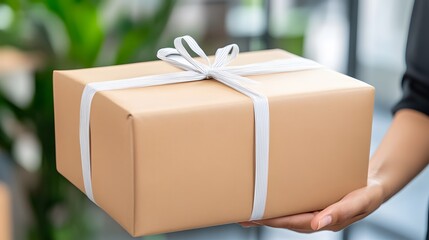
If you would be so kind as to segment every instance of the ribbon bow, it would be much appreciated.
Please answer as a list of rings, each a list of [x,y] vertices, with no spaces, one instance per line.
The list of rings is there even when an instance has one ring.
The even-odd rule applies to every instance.
[[[268,181],[269,147],[269,105],[267,97],[251,88],[250,84],[259,84],[259,82],[243,77],[243,75],[256,75],[312,69],[322,67],[313,61],[302,58],[283,59],[253,64],[232,67],[226,66],[240,53],[237,44],[231,44],[217,50],[215,54],[215,60],[212,65],[210,60],[194,39],[189,36],[175,38],[174,43],[175,48],[163,48],[158,51],[157,56],[162,60],[185,71],[166,74],[132,78],[101,82],[94,82],[86,85],[82,94],[80,110],[80,140],[82,171],[86,195],[95,203],[92,187],[91,174],[90,140],[90,132],[89,128],[91,103],[96,92],[101,91],[134,88],[168,84],[204,80],[210,78],[214,79],[226,85],[251,98],[254,110],[255,132],[255,175],[253,207],[250,220],[262,219],[265,211]],[[205,65],[191,57],[184,45],[183,40],[187,43],[190,49],[207,63]]]
[[[213,64],[210,63],[210,60],[205,53],[199,46],[193,38],[189,36],[183,36],[174,40],[174,44],[175,48],[164,48],[159,50],[157,54],[158,58],[182,69],[191,71],[198,72],[206,76],[207,79],[212,77],[213,72],[224,67],[230,63],[239,53],[239,47],[235,44],[231,44],[217,50],[215,56],[215,60]],[[203,59],[207,64],[205,65],[199,62],[192,58],[186,49],[183,44],[183,40],[187,43],[191,50]]]

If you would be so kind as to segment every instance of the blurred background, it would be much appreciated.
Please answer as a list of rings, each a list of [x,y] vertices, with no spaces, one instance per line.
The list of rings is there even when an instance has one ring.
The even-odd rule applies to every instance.
[[[0,238],[25,239],[133,239],[108,216],[86,199],[84,195],[57,173],[55,165],[54,127],[52,93],[52,70],[57,69],[68,69],[128,63],[155,59],[157,49],[171,45],[173,38],[185,34],[193,35],[209,54],[228,43],[237,43],[243,52],[271,48],[280,48],[317,61],[331,68],[369,83],[376,87],[376,107],[373,127],[372,152],[380,142],[391,121],[390,108],[400,96],[400,79],[405,68],[404,57],[406,40],[413,1],[393,0],[264,0],[92,0],[0,0],[0,183]],[[231,225],[146,237],[141,239],[159,240],[170,239],[268,239],[422,239],[425,233],[428,196],[429,171],[427,169],[401,192],[368,218],[338,233],[324,232],[312,234],[297,234],[284,229],[258,228],[244,229],[237,225]],[[10,224],[5,223],[4,215],[11,218]]]

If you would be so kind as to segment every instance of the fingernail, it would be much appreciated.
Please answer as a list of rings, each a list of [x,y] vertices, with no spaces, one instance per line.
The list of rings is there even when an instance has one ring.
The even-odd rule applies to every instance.
[[[257,225],[250,222],[246,223],[239,223],[241,227],[246,228],[254,227],[257,226]]]
[[[332,222],[332,216],[330,215],[323,217],[319,222],[317,230],[319,230],[331,224]]]
[[[240,227],[247,228],[255,227],[257,225],[252,225],[248,224],[250,225],[245,224],[247,225],[243,224],[239,224],[242,226]]]
[[[263,226],[263,224],[259,222],[255,221],[250,221],[253,223],[257,225]]]
[[[254,227],[263,226],[263,224],[259,222],[255,221],[250,221],[246,222],[243,222],[239,223],[243,228],[247,228]]]

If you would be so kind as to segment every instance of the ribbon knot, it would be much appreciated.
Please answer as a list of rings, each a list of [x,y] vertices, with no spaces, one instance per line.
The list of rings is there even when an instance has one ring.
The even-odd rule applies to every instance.
[[[93,82],[86,85],[82,94],[80,112],[80,125],[79,129],[82,171],[85,191],[88,198],[95,202],[92,189],[90,143],[90,116],[92,100],[97,91],[102,91],[135,88],[203,80],[208,78],[212,78],[229,87],[249,97],[253,101],[254,116],[255,162],[253,207],[250,220],[257,220],[263,218],[264,214],[267,194],[269,153],[269,106],[267,97],[250,87],[248,83],[259,83],[243,76],[247,75],[268,74],[312,69],[322,67],[318,64],[309,60],[297,57],[231,67],[227,65],[240,53],[237,44],[231,44],[217,50],[212,64],[207,56],[192,37],[188,36],[175,38],[174,43],[175,48],[163,48],[158,51],[157,56],[162,60],[186,71],[150,76],[131,78],[102,82]],[[193,59],[184,45],[185,41],[188,46],[200,59]]]
[[[209,79],[213,78],[213,72],[216,70],[212,69],[214,68],[208,67],[206,69],[205,68],[203,74],[207,77],[204,79]]]

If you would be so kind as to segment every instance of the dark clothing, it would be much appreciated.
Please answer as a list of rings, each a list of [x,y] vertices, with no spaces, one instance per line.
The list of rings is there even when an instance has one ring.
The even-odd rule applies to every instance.
[[[393,108],[393,112],[406,108],[417,110],[429,116],[429,0],[415,0],[408,36],[408,39],[406,53],[406,71],[402,79],[403,97]]]
[[[406,53],[406,71],[402,79],[403,97],[393,108],[393,113],[404,108],[416,110],[429,116],[429,0],[415,0],[408,36],[408,39]],[[429,213],[428,211],[427,230],[427,234],[426,239],[429,240]]]

